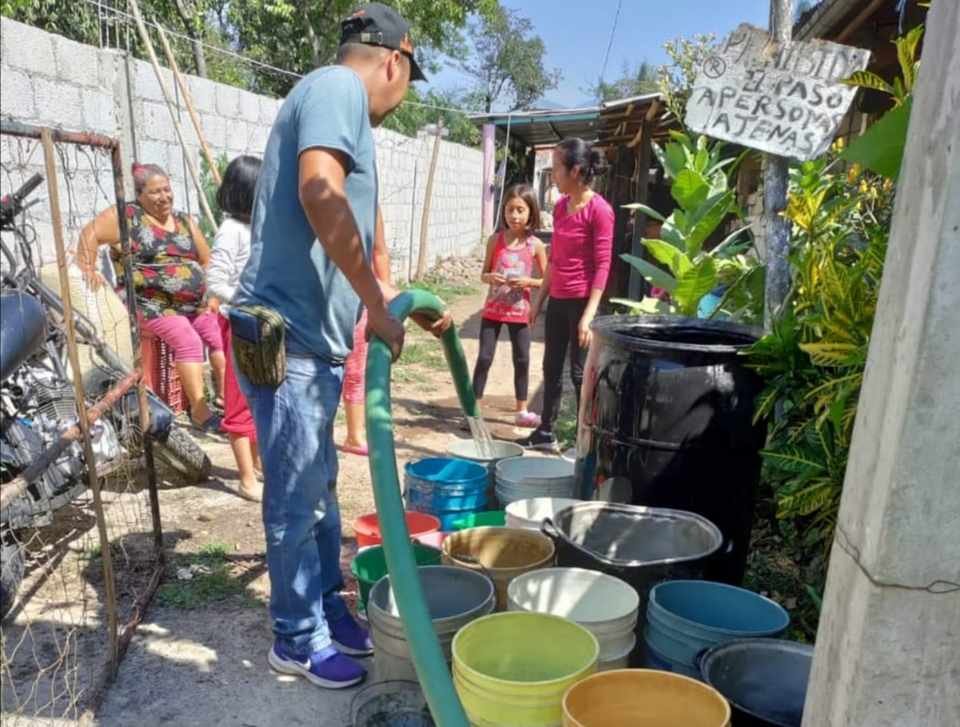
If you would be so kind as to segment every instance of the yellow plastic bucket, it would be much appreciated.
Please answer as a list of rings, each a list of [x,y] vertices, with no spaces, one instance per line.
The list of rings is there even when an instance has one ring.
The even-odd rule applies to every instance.
[[[562,617],[524,612],[509,612],[495,614],[478,619],[465,626],[457,633],[452,645],[454,684],[472,725],[479,727],[560,727],[562,718],[562,699],[569,687],[596,671],[599,649],[597,639],[586,629]]]
[[[731,707],[721,694],[711,687],[701,682],[675,673],[644,669],[625,669],[600,673],[580,681],[569,689],[563,699],[563,727],[684,727],[730,727]]]
[[[543,534],[529,530],[500,527],[478,527],[452,533],[445,539],[442,546],[443,562],[447,565],[454,565],[482,571],[492,579],[496,589],[497,611],[507,610],[507,587],[515,577],[553,564],[555,553],[553,541]]]

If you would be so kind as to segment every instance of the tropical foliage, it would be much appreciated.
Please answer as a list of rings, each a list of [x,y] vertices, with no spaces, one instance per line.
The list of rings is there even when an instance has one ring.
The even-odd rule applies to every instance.
[[[767,380],[755,416],[767,420],[769,436],[764,455],[764,482],[771,488],[784,545],[803,570],[802,610],[813,613],[807,635],[812,635],[837,518],[881,280],[893,208],[894,182],[904,149],[913,87],[917,72],[917,50],[922,27],[896,41],[903,77],[889,84],[868,74],[855,74],[851,83],[890,92],[894,108],[846,150],[838,143],[831,157],[803,163],[792,171],[786,216],[792,221],[791,262],[794,278],[790,296],[771,332],[751,348],[750,362]]]
[[[682,132],[674,132],[671,141],[662,148],[654,144],[654,150],[671,184],[671,194],[677,206],[667,217],[649,206],[637,203],[626,206],[661,222],[660,239],[643,238],[642,245],[657,264],[633,255],[621,255],[622,259],[635,268],[651,285],[665,290],[670,296],[667,300],[649,297],[640,301],[612,300],[636,313],[669,313],[696,317],[702,298],[721,287],[725,292],[715,313],[750,321],[756,319],[762,307],[763,274],[761,265],[749,252],[752,243],[747,223],[738,225],[718,244],[709,248],[707,244],[729,219],[741,216],[729,178],[739,159],[724,155],[724,145],[701,136],[695,140]]]
[[[906,139],[906,132],[912,104],[912,94],[919,67],[919,47],[925,26],[919,25],[905,35],[894,40],[901,76],[890,83],[871,71],[858,71],[844,82],[858,87],[882,92],[890,96],[893,107],[862,136],[855,140],[845,152],[843,157],[848,161],[858,163],[875,172],[894,179],[898,177]]]
[[[826,159],[804,163],[793,171],[787,214],[793,224],[792,265],[795,274],[790,304],[771,332],[751,349],[751,363],[768,382],[757,409],[756,417],[767,419],[771,431],[764,454],[766,481],[774,486],[780,519],[803,519],[805,544],[826,553],[833,534],[879,290],[892,210],[893,183],[855,169],[832,172]]]

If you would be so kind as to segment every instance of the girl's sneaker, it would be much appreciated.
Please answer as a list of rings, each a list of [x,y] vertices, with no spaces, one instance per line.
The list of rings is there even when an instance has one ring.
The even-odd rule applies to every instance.
[[[538,427],[541,422],[541,417],[532,412],[527,411],[517,412],[515,419],[516,426],[523,428],[529,428],[533,429]]]
[[[517,441],[517,444],[527,449],[532,449],[556,453],[560,453],[559,445],[555,437],[552,433],[543,432],[536,428],[529,436]]]

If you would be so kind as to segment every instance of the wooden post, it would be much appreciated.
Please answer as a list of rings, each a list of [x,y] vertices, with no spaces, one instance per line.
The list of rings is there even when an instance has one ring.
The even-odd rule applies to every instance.
[[[766,274],[764,319],[766,330],[770,330],[773,322],[789,292],[791,281],[788,255],[789,249],[790,223],[783,215],[787,203],[788,171],[789,162],[786,158],[770,154],[764,154],[763,224],[766,246]],[[771,0],[770,17],[770,34],[777,43],[787,43],[792,39],[793,0]]]
[[[960,254],[960,127],[957,123],[957,100],[960,96],[960,54],[955,53],[960,32],[960,2],[934,1],[929,12],[881,287],[852,439],[803,718],[804,726],[935,727],[960,724],[957,645],[960,634],[960,436],[960,375],[960,288],[957,284]]]
[[[77,344],[66,251],[64,242],[54,145],[50,129],[44,128],[41,133],[51,217],[63,307],[64,326],[66,330],[68,359],[71,367],[75,396],[75,401],[84,457],[96,517],[102,560],[110,655],[114,671],[117,665],[118,644],[116,584],[100,486],[92,444],[81,369]]]
[[[652,120],[645,118],[642,124],[639,134],[639,149],[636,149],[636,201],[646,204],[652,152],[652,130],[655,124]],[[639,212],[635,215],[630,250],[631,254],[637,257],[644,257],[645,248],[642,242],[646,232],[647,216]],[[637,270],[630,266],[629,270],[628,297],[633,300],[641,300],[646,284],[644,277]]]
[[[431,206],[433,186],[443,133],[443,123],[442,118],[438,120],[432,156],[426,184],[424,206],[421,223],[418,259],[415,279],[420,280],[426,272],[428,257],[429,235],[429,221]]]
[[[482,235],[484,245],[489,237],[493,232],[495,224],[494,215],[495,198],[494,194],[495,160],[495,125],[491,123],[485,123],[482,130],[482,146],[483,152],[482,175]]]
[[[146,49],[166,103],[175,130],[184,153],[184,157],[192,180],[197,190],[200,204],[205,216],[212,227],[216,229],[217,223],[207,200],[196,168],[185,140],[184,134],[175,112],[175,104],[163,78],[153,45],[143,20],[137,0],[129,0],[139,35]]]
[[[175,80],[183,97],[188,113],[197,135],[202,150],[205,156],[215,182],[220,186],[222,179],[216,161],[206,141],[199,118],[195,110],[188,84],[184,80],[167,38],[166,33],[162,26],[158,25],[157,29],[165,55],[172,71]]]

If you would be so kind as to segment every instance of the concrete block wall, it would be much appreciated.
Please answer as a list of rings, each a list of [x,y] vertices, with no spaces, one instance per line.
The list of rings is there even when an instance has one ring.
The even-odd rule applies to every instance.
[[[152,66],[117,51],[86,46],[2,17],[0,27],[0,114],[24,123],[105,134],[120,138],[127,168],[132,160],[157,163],[169,170],[178,207],[199,217],[198,196],[189,176],[182,149]],[[415,266],[432,139],[412,138],[380,128],[376,131],[381,205],[396,278],[405,279],[410,268],[411,240]],[[430,259],[469,254],[480,242],[482,179],[481,151],[442,141],[429,223]],[[215,155],[262,154],[281,101],[200,78],[186,76],[206,138]],[[83,148],[58,145],[60,190],[68,243],[74,243],[81,227],[97,212],[113,203],[113,179],[108,156]],[[2,136],[0,140],[0,187],[5,195],[36,171],[43,172],[43,155],[39,143]],[[35,196],[44,200],[29,212],[45,262],[54,258],[46,195],[42,188]],[[200,150],[193,127],[170,72],[163,69],[165,82],[178,101],[178,114],[190,157],[200,169]]]

